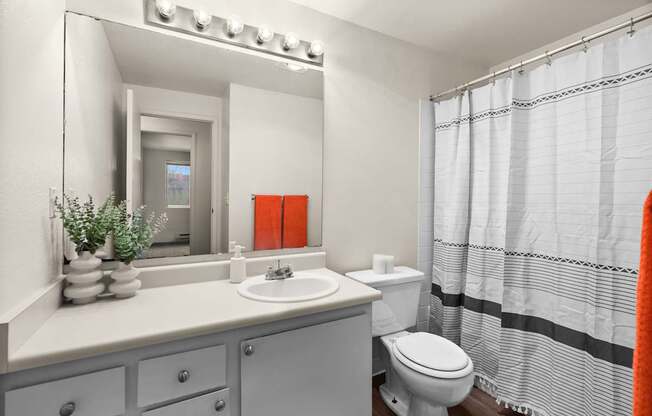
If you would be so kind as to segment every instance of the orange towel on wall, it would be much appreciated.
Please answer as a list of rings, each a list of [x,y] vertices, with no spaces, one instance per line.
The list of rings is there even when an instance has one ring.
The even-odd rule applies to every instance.
[[[636,330],[636,340],[633,365],[634,384],[633,389],[633,416],[652,416],[652,192],[650,192],[644,205],[639,276],[637,286],[637,307]]]
[[[254,250],[261,250],[278,249],[282,248],[282,197],[277,195],[255,195],[255,202],[254,225]]]
[[[304,195],[284,195],[283,234],[283,248],[297,248],[307,246],[307,228],[308,196]]]

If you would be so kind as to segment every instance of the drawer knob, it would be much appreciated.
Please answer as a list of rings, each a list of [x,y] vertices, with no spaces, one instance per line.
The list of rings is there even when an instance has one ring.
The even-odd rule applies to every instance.
[[[178,380],[180,383],[184,383],[188,381],[190,377],[190,372],[187,370],[183,370],[179,372],[178,376]]]
[[[226,405],[225,401],[223,400],[218,400],[215,404],[215,409],[218,413],[219,412],[225,409]]]
[[[247,356],[252,356],[255,350],[253,345],[249,344],[248,344],[244,346],[244,354]]]
[[[59,413],[60,416],[72,416],[76,408],[76,406],[74,402],[68,402],[61,406]]]

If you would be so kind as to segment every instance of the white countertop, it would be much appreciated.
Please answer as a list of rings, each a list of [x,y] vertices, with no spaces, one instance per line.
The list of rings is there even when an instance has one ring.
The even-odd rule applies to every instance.
[[[247,299],[237,294],[237,285],[225,280],[155,288],[142,290],[133,298],[100,300],[91,304],[79,306],[65,305],[58,310],[14,353],[9,356],[7,371],[11,372],[139,347],[276,321],[368,303],[381,298],[380,292],[327,269],[315,269],[319,274],[328,274],[339,281],[339,290],[330,296],[310,301],[294,303],[265,303]]]

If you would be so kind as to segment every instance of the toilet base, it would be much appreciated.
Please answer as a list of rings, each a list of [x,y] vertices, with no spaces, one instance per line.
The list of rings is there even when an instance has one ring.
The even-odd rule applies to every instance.
[[[448,416],[447,408],[440,406],[434,406],[425,401],[413,398],[411,401],[409,409],[407,416]]]
[[[407,416],[408,408],[409,403],[405,403],[398,397],[393,393],[390,390],[384,383],[383,385],[379,386],[379,391],[383,400],[385,404],[395,415],[400,416]]]
[[[397,416],[448,416],[448,412],[446,408],[433,406],[426,402],[421,400],[408,398],[406,403],[406,399],[396,395],[388,388],[386,384],[382,384],[379,388],[380,393],[383,400],[387,407]]]

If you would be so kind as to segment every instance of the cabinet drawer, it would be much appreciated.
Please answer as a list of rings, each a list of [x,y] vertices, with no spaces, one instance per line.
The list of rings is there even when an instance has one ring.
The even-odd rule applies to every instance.
[[[125,411],[125,371],[124,367],[117,368],[64,379],[59,380],[10,391],[5,394],[5,416],[46,416],[59,415],[86,416],[115,416],[122,415]],[[63,406],[67,406],[68,411],[62,410]]]
[[[187,416],[230,416],[229,389],[224,389],[216,392],[207,394],[191,399],[163,407],[143,413],[142,416],[178,416],[182,415]]]
[[[224,345],[220,345],[146,360],[139,362],[138,371],[138,406],[141,407],[200,392],[225,386],[226,382],[226,349]]]

